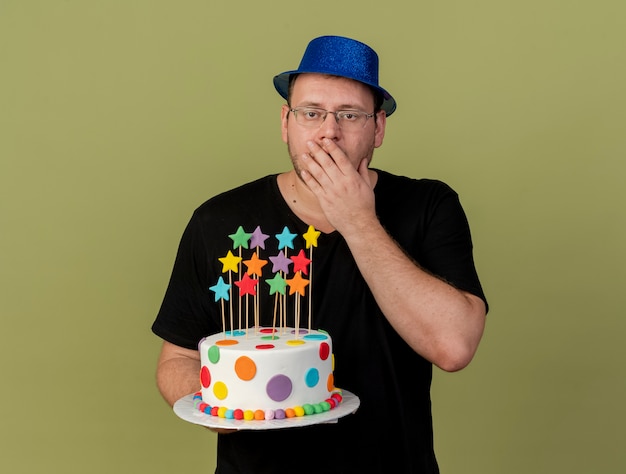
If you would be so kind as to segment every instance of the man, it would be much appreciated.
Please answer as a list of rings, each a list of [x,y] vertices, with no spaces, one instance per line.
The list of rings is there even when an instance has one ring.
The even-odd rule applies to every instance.
[[[217,281],[221,268],[216,259],[226,251],[223,238],[240,226],[251,228],[259,224],[278,233],[285,225],[303,234],[311,224],[322,233],[314,258],[313,326],[327,330],[333,338],[336,385],[357,395],[362,402],[358,411],[334,423],[301,428],[260,431],[221,432],[218,437],[218,473],[296,472],[355,473],[437,473],[438,469],[433,447],[430,390],[432,363],[446,371],[459,371],[471,361],[483,333],[487,304],[474,267],[469,227],[456,193],[440,181],[403,178],[370,167],[374,149],[382,145],[388,116],[396,109],[396,101],[378,82],[378,55],[366,45],[351,39],[326,35],[310,42],[298,69],[274,77],[275,88],[289,102],[281,108],[282,137],[288,148],[294,170],[266,177],[213,198],[196,210],[183,236],[168,290],[152,330],[164,340],[157,372],[158,387],[169,404],[199,389],[199,355],[196,349],[199,339],[222,329],[218,305],[209,296],[207,288]]]

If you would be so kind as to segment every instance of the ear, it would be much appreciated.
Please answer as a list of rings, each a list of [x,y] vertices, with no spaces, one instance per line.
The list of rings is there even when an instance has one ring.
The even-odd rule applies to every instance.
[[[286,104],[282,106],[281,111],[281,129],[282,139],[284,143],[288,143],[288,129],[287,131],[288,123],[288,118],[290,111],[290,107]]]
[[[376,123],[375,121],[376,127],[375,132],[374,147],[377,148],[381,146],[383,142],[385,133],[386,125],[386,111],[380,110],[376,116]]]

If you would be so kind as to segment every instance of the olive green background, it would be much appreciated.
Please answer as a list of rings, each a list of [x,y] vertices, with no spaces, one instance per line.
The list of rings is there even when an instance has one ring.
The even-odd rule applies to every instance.
[[[165,290],[180,235],[194,208],[212,195],[262,175],[290,168],[279,132],[280,98],[272,88],[272,75],[296,67],[308,40],[322,34],[349,35],[371,44],[381,55],[381,83],[398,99],[398,110],[389,120],[385,144],[376,152],[375,165],[406,176],[442,178],[459,192],[472,226],[477,265],[491,305],[484,341],[469,368],[455,375],[436,371],[433,384],[436,448],[443,473],[622,473],[626,471],[624,340],[626,118],[626,7],[622,0],[432,1],[295,1],[0,0],[0,448],[0,471],[10,473],[130,473],[213,472],[215,435],[178,419],[158,396],[153,373],[160,342],[149,330]],[[383,436],[372,420],[371,436]],[[311,454],[293,452],[294,461]]]

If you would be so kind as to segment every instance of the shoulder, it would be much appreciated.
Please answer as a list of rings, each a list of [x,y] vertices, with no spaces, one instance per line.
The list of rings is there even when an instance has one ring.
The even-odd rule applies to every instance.
[[[375,190],[377,199],[388,200],[392,202],[424,202],[443,199],[447,197],[457,198],[457,194],[451,186],[441,180],[426,178],[414,178],[393,174],[386,171],[376,170],[378,174],[378,179]]]
[[[199,219],[210,217],[216,218],[221,215],[238,214],[241,209],[249,209],[253,205],[258,205],[265,199],[269,199],[276,190],[276,174],[263,177],[215,195],[200,205],[194,212],[194,218]]]

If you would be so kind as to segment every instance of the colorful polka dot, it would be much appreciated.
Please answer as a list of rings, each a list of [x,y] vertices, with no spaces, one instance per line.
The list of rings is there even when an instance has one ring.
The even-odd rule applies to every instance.
[[[259,350],[266,350],[275,348],[275,345],[271,344],[260,344],[255,346],[255,348]]]
[[[201,383],[204,388],[208,388],[210,386],[211,380],[211,376],[208,367],[204,366],[201,369],[200,377]]]
[[[220,340],[215,342],[216,345],[221,346],[230,346],[238,344],[238,341],[237,341],[233,339],[223,339],[225,340]]]
[[[246,356],[241,356],[236,360],[235,365],[235,371],[238,377],[242,380],[248,381],[253,379],[256,374],[257,369],[256,365],[253,360]]]
[[[222,400],[226,398],[228,394],[228,390],[226,385],[223,382],[219,381],[214,384],[213,391],[214,395],[220,400]]]
[[[319,371],[315,368],[311,368],[306,372],[305,377],[305,384],[309,387],[314,387],[318,384],[319,380]]]
[[[290,346],[297,346],[305,344],[305,341],[304,341],[300,339],[292,339],[294,340],[290,340],[286,341],[286,344]]]
[[[329,357],[330,353],[330,347],[328,343],[324,342],[322,342],[319,347],[319,353],[321,360],[325,360]]]
[[[220,358],[220,349],[217,345],[213,345],[209,348],[208,353],[208,357],[210,362],[214,364],[217,364]]]
[[[334,390],[334,377],[333,373],[331,373],[328,375],[327,384],[327,389],[329,392],[333,390]]]
[[[329,337],[323,334],[309,334],[304,336],[304,339],[311,340],[325,340]]]
[[[198,346],[198,351],[202,350],[201,349],[201,346],[203,342],[207,339],[207,337],[203,337],[198,343],[197,348]]]
[[[283,401],[289,397],[292,391],[292,383],[290,379],[284,375],[280,374],[272,377],[268,382],[266,386],[266,392],[270,399],[277,402]]]

